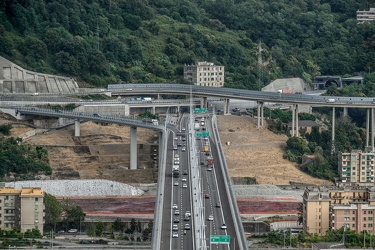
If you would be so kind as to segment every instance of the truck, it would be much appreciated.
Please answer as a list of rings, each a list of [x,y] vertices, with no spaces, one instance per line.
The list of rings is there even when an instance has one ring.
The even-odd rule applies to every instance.
[[[150,97],[145,97],[144,96],[143,101],[151,102],[152,100],[152,98]]]
[[[194,125],[194,129],[197,130],[201,127],[200,126],[198,122],[195,122]]]
[[[210,146],[206,145],[204,147],[204,152],[209,152],[209,147]]]
[[[179,170],[179,165],[173,165],[173,167],[172,171],[173,177],[179,177],[179,173],[180,175]]]
[[[335,99],[327,99],[326,103],[327,102],[330,103],[334,103],[335,101]]]
[[[293,90],[287,89],[289,90],[277,90],[277,93],[279,93],[282,94],[280,93],[287,94],[293,94]]]
[[[212,167],[214,162],[213,158],[211,157],[207,157],[207,165],[210,167]]]
[[[146,118],[142,120],[143,123],[155,125],[159,125],[158,120],[156,119],[152,119]]]

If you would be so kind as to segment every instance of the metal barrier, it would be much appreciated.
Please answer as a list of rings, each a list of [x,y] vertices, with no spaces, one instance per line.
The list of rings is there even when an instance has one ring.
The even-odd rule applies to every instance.
[[[228,195],[229,203],[233,219],[233,221],[237,236],[237,241],[239,249],[244,250],[248,248],[244,230],[240,216],[239,210],[237,204],[236,198],[233,191],[232,187],[232,183],[229,175],[228,170],[226,163],[225,156],[223,155],[223,151],[219,134],[218,134],[216,117],[215,112],[212,117],[212,128],[216,144],[219,150],[219,158],[221,165],[224,178],[224,184]]]
[[[155,204],[154,221],[153,228],[151,249],[160,249],[161,242],[162,220],[163,206],[164,194],[165,178],[164,178],[166,170],[166,165],[167,143],[167,138],[168,136],[166,128],[166,122],[164,132],[160,132],[161,140],[159,137],[159,144],[160,142],[159,149],[159,167],[158,186],[156,200]]]

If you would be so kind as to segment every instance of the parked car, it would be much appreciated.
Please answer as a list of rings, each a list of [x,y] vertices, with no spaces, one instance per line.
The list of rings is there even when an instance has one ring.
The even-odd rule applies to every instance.
[[[79,231],[76,229],[70,229],[69,228],[68,233],[76,233]]]

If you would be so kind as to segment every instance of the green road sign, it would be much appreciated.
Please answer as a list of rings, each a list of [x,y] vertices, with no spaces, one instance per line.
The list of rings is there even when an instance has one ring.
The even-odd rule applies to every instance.
[[[196,132],[196,137],[201,137],[202,136],[202,132]]]
[[[210,235],[210,243],[221,244],[229,244],[230,242],[230,235]]]
[[[205,113],[206,112],[206,108],[194,108],[194,113]]]
[[[203,134],[204,137],[209,137],[210,135],[211,134],[207,131],[204,131]]]

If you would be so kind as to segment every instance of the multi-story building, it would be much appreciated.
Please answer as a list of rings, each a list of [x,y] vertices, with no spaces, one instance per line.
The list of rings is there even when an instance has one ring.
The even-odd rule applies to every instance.
[[[340,179],[343,184],[350,185],[364,185],[374,183],[374,152],[363,152],[359,150],[354,150],[349,153],[347,152],[338,154],[338,171]]]
[[[184,78],[191,82],[195,85],[203,86],[222,87],[224,86],[224,66],[217,66],[213,64],[215,63],[205,62],[198,62],[198,64],[196,65],[185,65],[184,68]]]
[[[23,232],[27,231],[29,229],[39,229],[41,233],[43,233],[44,217],[44,206],[43,201],[44,193],[41,188],[24,188],[20,190],[8,187],[0,188],[0,228],[4,230],[9,230],[15,227],[20,231]]]
[[[316,188],[312,189],[306,189],[303,198],[303,230],[306,232],[313,234],[324,235],[327,230],[329,230],[329,215],[330,199],[329,194],[325,189],[321,188]]]
[[[375,8],[370,8],[370,10],[360,11],[358,9],[357,14],[357,21],[361,23],[367,22],[371,22],[371,21],[375,20]]]
[[[359,233],[364,230],[374,232],[373,217],[375,209],[375,187],[355,186],[357,187],[347,186],[342,188],[334,187],[327,188],[325,187],[306,188],[303,198],[303,227],[304,231],[313,234],[324,235],[327,230],[334,229],[338,229],[344,226]]]

